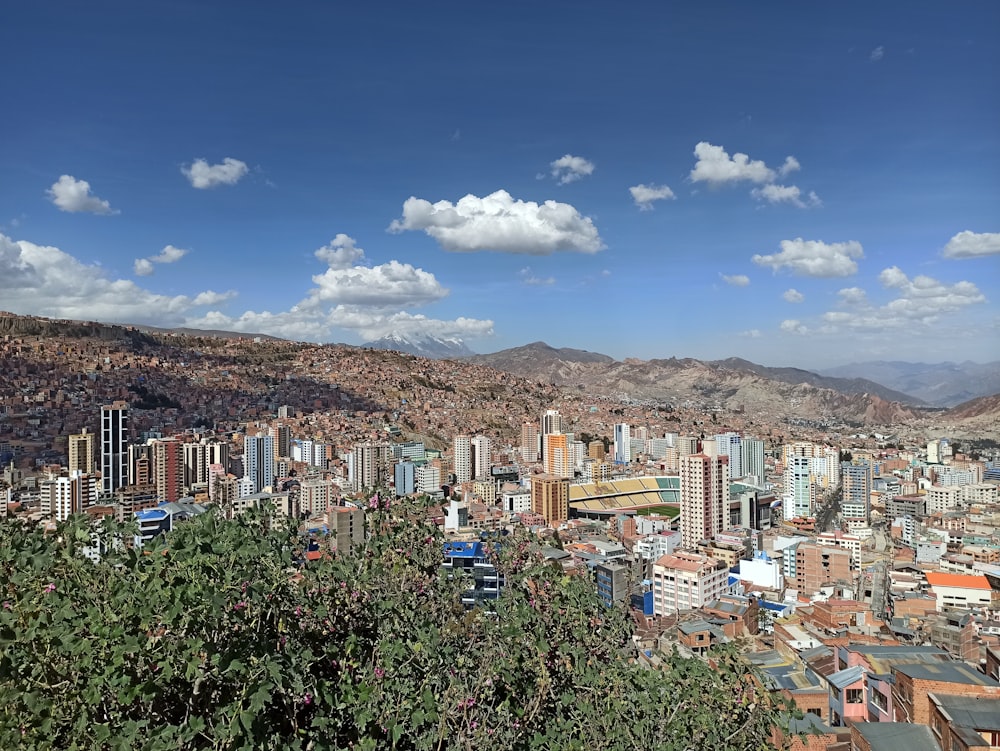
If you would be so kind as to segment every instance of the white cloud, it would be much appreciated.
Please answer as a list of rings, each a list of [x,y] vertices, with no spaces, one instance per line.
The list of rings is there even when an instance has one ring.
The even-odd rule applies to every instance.
[[[1000,254],[1000,233],[975,233],[967,230],[958,233],[952,237],[943,250],[942,255],[947,258],[972,258]]]
[[[864,257],[863,249],[860,243],[853,241],[827,244],[821,241],[807,241],[800,238],[792,240],[784,240],[780,242],[781,252],[771,255],[754,255],[751,260],[757,265],[769,267],[776,272],[786,267],[795,275],[826,278],[850,276],[858,271],[856,260]]]
[[[774,204],[786,202],[801,208],[811,208],[821,206],[821,201],[816,193],[811,191],[805,198],[802,197],[800,189],[794,185],[788,186],[772,183],[754,189],[750,192],[755,198]]]
[[[77,180],[72,176],[64,174],[47,190],[47,194],[53,204],[63,211],[71,213],[91,213],[101,215],[111,215],[119,213],[111,208],[109,202],[91,194],[91,187],[88,181],[82,180]]]
[[[186,295],[170,296],[153,293],[130,280],[109,278],[101,267],[83,264],[75,257],[55,247],[38,245],[27,241],[15,241],[0,234],[0,295],[4,308],[20,313],[63,318],[117,322],[149,323],[168,326],[181,324],[192,303]]]
[[[797,159],[792,155],[787,156],[783,165],[779,168],[778,173],[782,177],[786,176],[792,172],[800,170],[801,166]]]
[[[203,306],[216,305],[222,302],[235,298],[238,294],[235,290],[231,290],[221,293],[210,290],[206,290],[196,295],[192,302],[192,306]]]
[[[354,239],[343,233],[338,233],[330,243],[316,250],[314,254],[318,259],[328,264],[330,268],[337,269],[349,268],[362,262],[365,256],[363,249],[357,247]]]
[[[317,288],[310,293],[318,300],[342,304],[387,307],[425,304],[446,297],[449,291],[441,285],[433,274],[407,264],[392,260],[387,263],[371,267],[356,266],[347,269],[329,268],[324,273],[311,277]]]
[[[747,287],[750,283],[749,276],[740,274],[734,275],[730,275],[720,274],[723,281],[730,286],[741,287]]]
[[[422,334],[445,338],[480,338],[492,336],[494,324],[492,320],[481,320],[462,317],[452,320],[439,320],[403,311],[387,314],[376,313],[348,306],[337,306],[330,314],[330,323],[341,328],[349,329],[357,332],[361,338],[368,341],[380,338],[394,332],[405,335],[410,334]]]
[[[182,166],[181,171],[188,179],[193,188],[206,189],[222,185],[231,185],[235,184],[248,173],[248,165],[244,162],[227,156],[221,163],[211,165],[204,159],[198,158],[189,166]]]
[[[732,157],[720,146],[716,146],[706,142],[700,142],[695,146],[694,153],[698,159],[690,174],[690,179],[694,182],[707,182],[713,184],[721,184],[748,181],[760,184],[773,182],[776,174],[761,160],[751,161],[747,154],[735,153]]]
[[[641,210],[650,210],[653,208],[652,204],[656,201],[676,198],[674,193],[667,185],[644,184],[640,184],[635,186],[630,187],[629,191],[636,205]]]
[[[539,255],[544,255],[559,251],[594,253],[606,248],[591,218],[582,216],[572,205],[549,200],[542,204],[513,198],[503,189],[481,198],[470,194],[454,203],[444,200],[433,203],[412,196],[403,203],[403,217],[390,223],[389,231],[396,233],[406,230],[422,230],[435,239],[443,249],[456,252],[470,252],[486,250]]]
[[[905,329],[909,331],[938,328],[942,316],[957,313],[972,305],[985,302],[986,298],[974,283],[965,281],[948,284],[921,274],[911,279],[898,267],[885,268],[878,276],[883,287],[895,291],[897,296],[885,305],[875,306],[869,300],[865,291],[857,287],[843,289],[838,292],[842,309],[826,312],[823,316],[824,321],[837,329],[879,331]]]
[[[798,320],[794,319],[786,319],[780,323],[780,330],[783,332],[798,335],[805,335],[809,333],[808,327],[803,324]]]
[[[149,256],[145,258],[135,259],[133,267],[134,273],[139,276],[148,276],[154,273],[154,264],[170,264],[178,261],[190,252],[188,249],[178,248],[171,245],[166,245],[159,254]]]
[[[144,258],[138,258],[140,259],[135,259],[133,268],[136,276],[148,276],[154,273],[154,266],[150,261]]]
[[[873,62],[877,62],[883,59],[885,53],[884,46],[881,45],[872,50],[870,54],[870,60]]]
[[[549,277],[543,278],[536,276],[530,266],[520,269],[519,276],[524,284],[534,286],[547,286],[555,284],[555,277]]]
[[[749,338],[761,338],[763,333],[758,329],[750,329],[740,333],[740,337],[741,336]]]
[[[562,157],[550,163],[551,172],[550,173],[552,177],[557,179],[560,184],[567,184],[578,180],[593,173],[595,168],[593,163],[582,157],[567,154]]]
[[[793,288],[790,288],[784,292],[782,296],[785,301],[791,303],[799,303],[803,302],[805,298],[802,293]]]

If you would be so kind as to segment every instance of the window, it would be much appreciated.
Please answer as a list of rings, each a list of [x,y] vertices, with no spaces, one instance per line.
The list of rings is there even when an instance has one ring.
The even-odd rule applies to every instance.
[[[863,703],[863,689],[859,688],[849,689],[846,690],[846,704],[859,704]]]
[[[878,691],[874,690],[870,693],[872,704],[874,705],[883,712],[888,712],[888,701],[885,695]]]

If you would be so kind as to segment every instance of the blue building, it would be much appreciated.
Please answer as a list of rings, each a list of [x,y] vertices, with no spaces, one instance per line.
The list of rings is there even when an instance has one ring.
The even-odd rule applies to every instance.
[[[416,488],[416,478],[415,474],[416,466],[413,462],[406,461],[396,463],[394,470],[394,485],[396,497],[402,497],[414,493]]]
[[[444,569],[453,575],[468,577],[469,585],[462,595],[462,603],[467,607],[472,607],[482,602],[498,599],[504,582],[489,557],[486,543],[479,541],[450,541],[443,544]]]

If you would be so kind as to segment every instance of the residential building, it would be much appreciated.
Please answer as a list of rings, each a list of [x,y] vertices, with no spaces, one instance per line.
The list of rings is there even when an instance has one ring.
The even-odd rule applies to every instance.
[[[70,435],[68,441],[68,468],[70,476],[76,471],[89,474],[94,472],[95,466],[95,437],[93,433],[88,432],[87,428],[83,428],[81,433]]]
[[[532,476],[530,481],[531,485],[531,511],[544,517],[546,521],[550,525],[558,521],[562,521],[568,519],[569,479],[546,474]]]
[[[382,489],[388,489],[392,460],[392,446],[387,442],[368,441],[355,444],[352,449],[351,478],[351,485],[354,492],[361,492],[365,490]]]
[[[617,464],[628,464],[631,460],[631,438],[629,425],[624,423],[614,424],[613,441],[613,461]]]
[[[726,591],[728,583],[728,571],[725,562],[694,553],[678,552],[662,557],[654,562],[651,575],[654,615],[664,615],[699,608],[717,599]]]
[[[727,515],[729,500],[729,485],[728,456],[711,457],[704,454],[695,454],[681,457],[680,488],[680,527],[684,547],[692,548],[701,540],[711,539],[727,526]]]
[[[486,436],[478,435],[471,439],[471,451],[472,479],[488,479],[490,475],[492,448],[491,440]]]
[[[930,591],[936,598],[938,612],[948,609],[958,609],[989,608],[992,598],[992,589],[986,575],[974,575],[929,571],[925,575]]]
[[[862,460],[857,463],[847,462],[842,462],[842,488],[841,513],[849,527],[867,527],[870,522],[870,506],[872,487],[872,465],[866,461]]]
[[[460,485],[469,481],[473,478],[472,439],[469,435],[456,435],[453,440],[453,471],[456,483]]]

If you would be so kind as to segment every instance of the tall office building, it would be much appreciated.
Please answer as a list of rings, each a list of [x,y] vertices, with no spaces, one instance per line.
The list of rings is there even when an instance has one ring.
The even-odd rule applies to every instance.
[[[274,440],[274,451],[275,459],[291,457],[291,427],[283,424],[272,425],[268,429],[268,433]]]
[[[52,478],[41,483],[40,492],[43,510],[47,507],[51,517],[58,521],[66,521],[70,515],[80,513],[97,502],[98,486],[97,478],[93,474],[76,471],[68,477],[62,477]]]
[[[744,476],[744,471],[742,465],[742,456],[740,451],[741,443],[741,437],[736,432],[730,432],[723,434],[719,434],[715,436],[717,454],[729,456],[730,477],[734,479],[739,478]]]
[[[680,462],[680,529],[684,547],[693,547],[700,541],[713,539],[716,534],[724,529],[728,520],[729,492],[729,479],[728,456],[711,457],[704,454],[695,454],[681,457]]]
[[[275,466],[274,455],[274,437],[259,432],[256,436],[246,436],[244,440],[244,477],[248,488],[252,488],[251,494],[259,493],[268,487],[273,487]]]
[[[698,437],[692,436],[678,436],[676,440],[676,445],[679,457],[696,454],[699,452],[698,442],[699,443]]]
[[[80,434],[70,434],[68,441],[68,467],[70,476],[75,472],[90,473],[94,471],[95,454],[94,449],[94,434],[83,428]]]
[[[857,463],[842,462],[842,488],[841,513],[848,525],[853,528],[869,526],[870,518],[870,500],[872,489],[872,465],[866,461],[862,460]]]
[[[116,401],[109,405],[103,405],[101,411],[101,492],[106,495],[110,495],[116,490],[128,484],[129,405],[123,401]]]
[[[415,487],[418,492],[431,494],[440,492],[441,486],[441,475],[439,467],[429,463],[417,465],[415,473]]]
[[[742,477],[752,478],[755,484],[760,487],[764,486],[766,479],[764,448],[764,441],[750,438],[742,438],[740,444],[740,458]]]
[[[472,475],[473,479],[484,479],[490,477],[491,459],[492,449],[491,440],[486,436],[478,435],[471,439],[471,453]]]
[[[352,451],[351,482],[353,490],[357,492],[367,489],[384,489],[389,487],[389,481],[392,464],[392,445],[388,442],[381,442],[369,441],[355,444]]]
[[[394,470],[394,489],[396,497],[400,497],[412,494],[416,489],[416,468],[413,462],[405,461],[395,463]]]
[[[587,447],[587,453],[588,457],[593,459],[599,463],[605,461],[606,455],[606,448],[603,440],[599,439],[595,439],[590,442]]]
[[[152,442],[153,456],[153,472],[157,495],[161,501],[174,502],[182,497],[184,486],[184,463],[183,444],[175,438],[156,439]]]
[[[613,444],[613,461],[617,464],[627,464],[631,462],[631,438],[629,425],[624,423],[614,425]]]
[[[522,424],[520,449],[522,460],[526,463],[533,463],[538,461],[539,457],[539,431],[538,426],[531,422],[525,422]]]
[[[453,471],[456,478],[456,483],[461,484],[471,481],[473,475],[472,452],[472,440],[470,436],[466,435],[457,435],[453,440]]]

